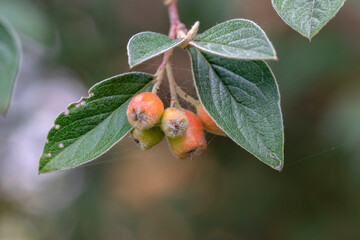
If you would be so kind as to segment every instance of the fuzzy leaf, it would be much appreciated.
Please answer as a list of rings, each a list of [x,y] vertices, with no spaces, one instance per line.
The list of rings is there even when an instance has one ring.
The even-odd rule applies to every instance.
[[[178,46],[182,43],[184,39],[172,39],[162,34],[150,32],[142,32],[133,36],[129,41],[127,47],[128,61],[131,68],[143,62],[159,55],[169,50]]]
[[[199,51],[194,48],[190,48],[192,61],[192,65],[196,88],[201,102],[209,114],[223,131],[227,133],[229,137],[239,145],[251,153],[263,162],[275,169],[280,171],[283,166],[283,145],[284,137],[279,92],[275,78],[267,64],[262,61],[249,61],[224,58],[219,56]]]
[[[40,160],[39,172],[43,173],[58,170],[62,170],[78,166],[93,160],[101,155],[124,137],[132,128],[127,119],[126,110],[129,102],[133,95],[145,91],[151,91],[153,76],[145,73],[133,72],[116,76],[105,80],[93,86],[89,91],[89,97],[82,99],[78,102],[70,105],[67,112],[60,114],[55,121],[55,125],[49,132],[48,137],[48,141],[45,145],[43,153]]]
[[[14,84],[18,71],[20,59],[20,50],[18,37],[11,27],[7,24],[5,20],[0,19],[0,113],[5,115],[10,105],[13,89]]]
[[[346,0],[272,0],[273,6],[281,18],[290,26],[304,36],[310,39],[314,37],[336,14],[343,5]]]
[[[276,59],[276,52],[268,38],[262,29],[252,21],[244,19],[233,19],[217,25],[197,36],[190,44],[203,51],[213,54],[229,58],[238,59],[258,60],[269,59]]]

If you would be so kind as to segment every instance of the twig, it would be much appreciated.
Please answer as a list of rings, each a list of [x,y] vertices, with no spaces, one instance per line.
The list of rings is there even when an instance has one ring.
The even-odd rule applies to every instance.
[[[181,23],[178,12],[177,4],[177,0],[165,0],[164,3],[168,7],[168,11],[170,23],[170,28],[168,36],[173,39],[186,36],[187,32],[185,25]],[[155,74],[154,85],[152,91],[153,93],[157,94],[158,91],[162,81],[164,77],[165,69],[168,62],[171,57],[173,49],[166,51],[164,54],[163,60],[159,67],[158,68]]]
[[[177,4],[177,0],[172,0],[168,5],[168,12],[171,26],[170,30],[172,28],[174,28],[173,36],[169,34],[169,37],[174,39],[175,37],[180,38],[182,38],[186,36],[187,34],[187,30],[184,24],[182,23],[181,23],[178,12]]]

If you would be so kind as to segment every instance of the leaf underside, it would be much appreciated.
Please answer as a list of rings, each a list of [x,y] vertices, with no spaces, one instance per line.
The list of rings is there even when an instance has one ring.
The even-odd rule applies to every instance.
[[[13,89],[14,84],[18,71],[20,59],[19,41],[18,41],[16,33],[12,29],[4,20],[0,19],[0,113],[5,115],[10,105]]]
[[[224,58],[219,56],[199,51],[198,49],[190,48],[195,85],[201,102],[209,114],[223,131],[227,133],[229,137],[239,145],[251,153],[263,162],[275,169],[280,171],[283,166],[283,145],[284,139],[282,117],[280,106],[280,99],[279,92],[275,78],[267,64],[262,61],[249,61]]]
[[[159,55],[181,44],[185,39],[172,39],[165,35],[159,33],[149,32],[142,32],[133,36],[129,41],[127,47],[128,61],[131,68],[143,62]]]
[[[343,5],[346,0],[272,0],[273,6],[281,18],[290,26],[304,36],[310,39],[314,37],[336,14]]]
[[[127,119],[126,110],[129,102],[133,95],[146,91],[151,91],[153,76],[149,74],[136,72],[132,72],[113,77],[105,80],[93,86],[89,91],[89,97],[81,99],[79,102],[71,104],[66,112],[60,114],[55,121],[55,125],[49,132],[47,142],[40,160],[39,169],[39,173],[43,173],[58,170],[62,170],[78,166],[93,160],[101,155],[124,137],[132,128]]]
[[[191,43],[195,47],[209,53],[229,58],[254,60],[273,59],[277,59],[275,50],[270,41],[262,29],[252,21],[244,19],[233,19],[217,25],[209,29],[195,38]]]

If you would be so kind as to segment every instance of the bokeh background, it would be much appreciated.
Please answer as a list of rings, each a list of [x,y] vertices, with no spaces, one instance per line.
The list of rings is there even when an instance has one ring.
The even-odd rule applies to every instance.
[[[148,30],[167,34],[169,26],[167,12],[160,0],[0,0],[0,16],[7,18],[21,35],[23,56],[21,69],[14,94],[13,103],[6,118],[0,117],[0,240],[89,240],[93,239],[112,240],[193,240],[198,239],[221,240],[279,240],[360,239],[360,1],[349,0],[331,22],[310,42],[284,23],[271,6],[271,0],[179,0],[179,11],[183,22],[189,27],[198,19],[201,23],[200,31],[232,18],[248,18],[258,23],[266,32],[277,50],[279,61],[270,63],[279,83],[285,128],[285,166],[282,173],[273,170],[226,138],[208,135],[209,147],[203,155],[191,161],[179,161],[172,157],[165,141],[147,152],[142,152],[127,138],[99,159],[85,166],[73,170],[42,175],[37,174],[38,162],[47,133],[58,113],[64,111],[68,104],[87,94],[87,89],[95,83],[111,76],[128,71],[126,45],[129,38],[138,32]],[[179,50],[174,58],[176,79],[189,93],[193,92],[187,54]],[[154,73],[161,57],[140,66],[136,69]],[[163,85],[163,100],[168,100],[168,89]]]

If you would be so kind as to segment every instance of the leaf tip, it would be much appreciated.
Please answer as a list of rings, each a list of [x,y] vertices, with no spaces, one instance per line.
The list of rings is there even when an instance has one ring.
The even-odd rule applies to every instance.
[[[283,155],[281,158],[275,157],[277,156],[271,153],[270,156],[273,160],[274,159],[278,160],[278,164],[276,166],[275,164],[273,165],[271,164],[270,166],[274,169],[280,172],[282,172],[284,164],[283,157]]]
[[[40,175],[44,173],[45,173],[42,169],[41,165],[40,167],[39,165],[38,174],[39,175]]]
[[[39,170],[38,172],[38,176],[43,175],[50,172],[51,171],[43,171]]]
[[[4,105],[0,106],[0,114],[5,118],[8,112],[10,105],[11,104],[5,104],[5,107]]]
[[[46,168],[46,163],[45,165],[41,165],[41,162],[38,169],[38,175],[42,175],[53,171],[55,170],[50,168]]]
[[[132,69],[136,66],[140,64],[142,62],[137,62],[133,60],[130,59],[130,56],[129,59],[128,64],[130,69]]]
[[[283,169],[283,165],[282,164],[274,168],[276,170],[281,173]]]

